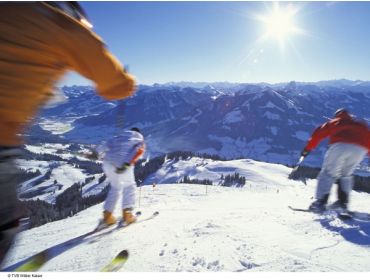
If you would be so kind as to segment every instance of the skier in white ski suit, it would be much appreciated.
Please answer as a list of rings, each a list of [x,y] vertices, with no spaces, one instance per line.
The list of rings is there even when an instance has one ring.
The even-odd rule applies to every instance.
[[[143,136],[138,128],[132,128],[131,130],[127,130],[111,139],[104,144],[98,147],[96,151],[99,157],[103,159],[103,169],[110,183],[110,189],[104,204],[103,220],[106,225],[111,225],[116,223],[116,219],[113,215],[113,212],[121,192],[122,192],[122,202],[121,206],[122,210],[122,222],[129,224],[135,221],[136,217],[132,213],[135,202],[135,193],[136,183],[134,173],[134,167],[136,162],[145,153],[145,145]]]
[[[337,180],[340,189],[339,194],[339,199],[334,205],[346,211],[349,200],[349,195],[354,183],[352,174],[357,166],[365,157],[368,152],[370,156],[370,130],[365,122],[354,120],[345,109],[338,109],[335,114],[335,118],[325,123],[316,129],[307,144],[301,156],[306,156],[326,137],[330,137],[330,147],[326,153],[321,171],[318,176],[318,180],[316,194],[316,200],[310,205],[310,210],[318,212],[325,210],[331,187]]]

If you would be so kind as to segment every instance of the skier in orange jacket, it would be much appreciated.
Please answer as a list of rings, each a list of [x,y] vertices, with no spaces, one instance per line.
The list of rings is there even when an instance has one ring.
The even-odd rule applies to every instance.
[[[72,70],[95,82],[98,94],[109,100],[123,99],[132,95],[135,90],[135,82],[133,77],[125,72],[124,68],[108,50],[101,39],[91,30],[91,26],[84,12],[77,2],[6,2],[0,4],[0,161],[0,265],[16,233],[20,214],[18,210],[16,192],[17,169],[13,160],[19,155],[22,140],[19,135],[23,132],[29,121],[37,112],[43,103],[49,98],[55,84],[68,70]]]

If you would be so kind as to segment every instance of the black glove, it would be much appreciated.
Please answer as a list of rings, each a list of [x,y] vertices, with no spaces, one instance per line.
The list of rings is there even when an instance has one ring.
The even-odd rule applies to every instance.
[[[130,168],[130,164],[128,163],[124,163],[121,167],[117,167],[116,169],[116,173],[121,174],[119,173],[123,173],[129,166]]]
[[[301,153],[301,156],[305,157],[311,152],[307,150],[305,148]]]

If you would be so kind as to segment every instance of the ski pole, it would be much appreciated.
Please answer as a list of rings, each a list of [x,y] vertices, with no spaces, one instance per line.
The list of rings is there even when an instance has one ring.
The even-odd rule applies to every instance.
[[[303,161],[305,157],[303,156],[302,155],[296,165],[297,168]]]
[[[295,166],[292,172],[297,170],[298,169],[300,165],[303,161],[305,157],[303,156],[301,156],[299,160]]]
[[[124,115],[126,110],[125,107],[125,99],[123,99],[116,102],[118,103],[116,109],[117,107],[116,118],[116,134],[119,135],[124,127],[125,120],[125,116]],[[124,67],[124,71],[125,73],[129,73],[129,65],[125,65]]]
[[[138,207],[140,210],[141,202],[141,191],[142,187],[140,184],[139,189],[139,207]]]
[[[288,178],[290,179],[294,179],[294,176],[297,171],[299,167],[303,161],[305,157],[306,156],[301,156],[295,167],[294,167],[292,171],[289,175]]]

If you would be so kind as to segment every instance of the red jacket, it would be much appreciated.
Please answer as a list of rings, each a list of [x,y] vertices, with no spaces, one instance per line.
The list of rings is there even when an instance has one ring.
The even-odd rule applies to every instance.
[[[318,146],[318,145],[324,138],[329,137],[329,143],[332,144],[340,142],[341,143],[346,143],[355,144],[363,147],[367,149],[370,156],[370,131],[366,123],[354,120],[350,115],[344,112],[335,118],[325,123],[321,126],[316,129],[309,140],[305,148],[307,151],[311,151]]]

